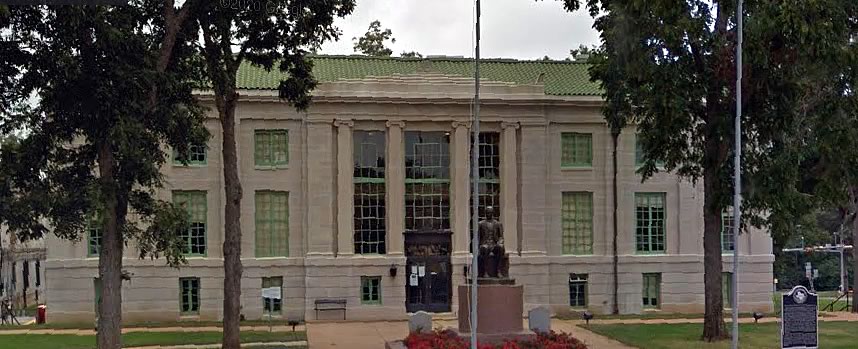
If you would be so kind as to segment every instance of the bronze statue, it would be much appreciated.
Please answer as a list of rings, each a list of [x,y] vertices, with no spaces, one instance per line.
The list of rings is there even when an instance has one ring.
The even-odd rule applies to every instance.
[[[508,278],[509,265],[508,260],[504,246],[503,227],[501,223],[495,217],[493,207],[489,206],[485,210],[487,218],[479,222],[479,242],[478,277],[481,278]]]

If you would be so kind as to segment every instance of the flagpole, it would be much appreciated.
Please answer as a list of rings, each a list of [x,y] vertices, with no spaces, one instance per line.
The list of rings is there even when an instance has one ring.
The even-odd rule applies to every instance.
[[[478,147],[479,135],[480,89],[480,11],[481,8],[480,0],[476,0],[475,21],[475,48],[474,71],[474,115],[472,127],[471,172],[472,191],[471,200],[472,205],[471,220],[471,240],[472,260],[470,272],[471,282],[470,321],[471,338],[470,339],[471,349],[477,349],[477,289],[479,242],[478,222],[479,218],[478,213],[478,156],[479,151]]]
[[[736,60],[736,113],[734,123],[735,132],[734,139],[734,184],[733,207],[734,224],[732,228],[734,241],[733,248],[732,297],[732,349],[738,349],[739,333],[738,313],[739,313],[738,285],[739,269],[739,234],[740,230],[742,213],[741,206],[741,153],[742,149],[741,144],[742,88],[742,77],[743,73],[742,56],[743,32],[743,0],[738,0],[737,13],[737,37]]]

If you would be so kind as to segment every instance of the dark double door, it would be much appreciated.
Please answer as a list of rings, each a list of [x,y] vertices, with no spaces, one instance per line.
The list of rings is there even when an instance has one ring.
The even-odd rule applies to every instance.
[[[415,232],[405,234],[406,271],[405,269],[406,305],[407,312],[425,311],[430,312],[449,312],[451,308],[452,286],[451,243],[451,234],[447,232]]]

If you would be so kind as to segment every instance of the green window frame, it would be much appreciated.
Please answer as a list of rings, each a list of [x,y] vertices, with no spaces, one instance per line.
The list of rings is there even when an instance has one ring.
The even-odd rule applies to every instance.
[[[649,253],[656,254],[665,252],[666,232],[666,193],[635,193],[635,222],[636,252],[644,254]]]
[[[724,308],[732,308],[732,274],[731,272],[722,272],[722,301],[724,305]]]
[[[577,308],[585,308],[588,304],[587,300],[588,292],[588,274],[573,274],[575,273],[569,275],[569,292],[570,306]]]
[[[182,239],[186,242],[183,253],[187,256],[205,256],[207,253],[207,191],[173,191],[173,202],[181,206],[188,212],[190,225],[188,230],[181,234]]]
[[[405,135],[405,168],[406,172],[405,185],[405,227],[407,231],[450,230],[450,199],[449,195],[450,167],[449,135],[442,132],[407,131]]]
[[[565,168],[588,167],[592,167],[593,154],[592,153],[592,134],[588,133],[566,132],[561,133],[561,167]]]
[[[192,166],[203,166],[207,164],[207,145],[203,144],[192,144],[188,146],[187,165]],[[180,156],[174,148],[173,155],[173,161],[174,165],[181,166],[185,166],[185,164],[181,161]]]
[[[593,194],[590,192],[562,192],[561,213],[562,243],[562,254],[583,255],[592,254],[593,250]]]
[[[635,166],[638,167],[642,166],[644,163],[644,153],[643,146],[641,142],[639,134],[635,134]],[[658,159],[655,163],[657,168],[662,168],[665,166],[665,162]]]
[[[478,147],[478,171],[479,175],[478,182],[478,216],[480,220],[487,219],[486,208],[490,206],[494,208],[494,218],[501,221],[500,196],[500,133],[496,132],[482,132],[479,134]]]
[[[255,253],[257,257],[289,257],[289,192],[264,190],[255,192]]]
[[[263,303],[263,312],[266,314],[270,313],[273,314],[282,314],[282,310],[283,278],[278,276],[279,277],[262,277],[262,288],[279,287],[281,290],[281,299],[271,299],[263,297],[262,299]]]
[[[98,310],[102,297],[102,291],[101,282],[100,278],[96,277],[97,278],[93,278],[94,301],[95,315],[97,319],[99,313]]]
[[[660,308],[661,282],[661,273],[643,273],[642,304],[644,308]]]
[[[385,180],[386,148],[385,133],[381,131],[353,131],[353,159],[354,163],[353,182],[354,189],[353,222],[353,234],[354,252],[358,254],[386,254],[386,185]]]
[[[195,277],[185,277],[179,279],[180,293],[180,313],[183,315],[195,315],[199,314],[200,304],[200,279]]]
[[[361,276],[361,303],[365,305],[382,305],[381,286],[381,276]]]
[[[289,139],[288,130],[282,129],[273,129],[271,130],[255,130],[254,137],[254,154],[255,166],[259,167],[268,168],[284,167],[288,165],[289,157]]]
[[[721,213],[721,242],[722,252],[729,253],[733,253],[735,244],[733,231],[734,219],[733,213],[726,210]]]
[[[87,244],[87,257],[95,257],[99,255],[102,243],[102,224],[101,220],[98,216],[94,215],[88,219],[87,226],[87,232],[86,236]]]

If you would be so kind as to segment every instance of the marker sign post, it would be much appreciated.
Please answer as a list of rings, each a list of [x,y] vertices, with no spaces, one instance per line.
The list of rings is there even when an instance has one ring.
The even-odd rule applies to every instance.
[[[811,292],[803,286],[796,286],[789,292],[782,295],[781,312],[781,349],[818,349],[818,299],[816,294]]]
[[[262,288],[262,296],[268,303],[269,317],[269,332],[273,331],[272,330],[271,321],[273,309],[274,300],[280,300],[282,297],[281,291],[281,287],[274,287]]]

